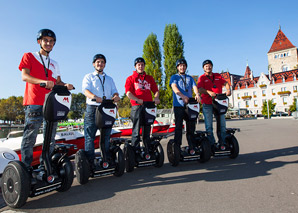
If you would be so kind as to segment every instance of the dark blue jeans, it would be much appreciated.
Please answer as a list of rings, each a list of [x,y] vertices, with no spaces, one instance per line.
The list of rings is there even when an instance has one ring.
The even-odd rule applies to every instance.
[[[39,105],[27,105],[29,106],[25,106],[25,125],[23,137],[21,147],[21,155],[22,161],[27,167],[31,166],[31,164],[33,160],[33,148],[36,142],[36,138],[37,136],[42,123],[43,121],[43,133],[45,138],[46,121],[43,119],[42,110],[43,106]],[[52,153],[54,149],[55,142],[55,138],[57,126],[57,122],[54,122],[51,140],[50,147],[50,153]],[[40,160],[42,164],[42,157],[40,157]]]
[[[137,146],[139,145],[140,139],[140,131],[141,125],[143,128],[142,133],[143,141],[145,144],[146,147],[148,145],[146,144],[150,139],[150,135],[151,127],[150,125],[142,126],[141,121],[141,115],[143,107],[143,105],[135,105],[137,106],[132,106],[131,111],[131,119],[133,123],[132,136],[132,146],[136,147]]]
[[[86,156],[89,161],[90,162],[94,162],[95,156],[94,140],[95,140],[96,133],[98,129],[96,125],[95,124],[95,114],[97,106],[87,104],[84,121],[84,125],[85,145],[85,150]],[[105,158],[106,159],[110,158],[110,151],[109,153],[110,145],[110,136],[112,128],[106,128],[102,130],[104,137],[104,144],[100,144],[104,159]],[[102,136],[103,135],[99,136],[102,137]]]
[[[193,149],[194,136],[196,121],[190,121],[188,118],[184,107],[174,107],[175,121],[175,133],[174,140],[177,145],[181,146],[182,142],[182,136],[183,120],[187,121],[186,122],[186,136],[190,151],[192,149]]]

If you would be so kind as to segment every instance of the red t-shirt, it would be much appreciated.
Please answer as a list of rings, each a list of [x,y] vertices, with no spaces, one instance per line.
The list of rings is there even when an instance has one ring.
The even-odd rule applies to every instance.
[[[221,94],[222,92],[222,88],[226,82],[226,81],[220,74],[216,73],[212,73],[212,76],[209,76],[209,78],[204,74],[199,77],[197,86],[199,90],[199,88],[203,88],[207,90],[215,92],[217,94]],[[204,104],[212,104],[212,98],[210,95],[206,94],[201,94],[201,103]],[[214,88],[214,84],[215,86],[217,88]]]
[[[146,75],[145,71],[143,75],[139,74],[135,71],[133,71],[133,74],[126,79],[125,88],[125,92],[126,94],[129,90],[136,98],[144,100],[142,101],[152,101],[152,96],[151,91],[155,94],[158,90],[158,88],[154,79],[151,75]],[[134,100],[130,100],[132,106],[139,105]]]
[[[47,80],[45,72],[44,67],[38,54],[36,53],[25,53],[21,61],[19,66],[19,70],[22,71],[23,68],[26,68],[30,70],[30,75],[36,78],[40,79]],[[41,88],[39,84],[33,84],[26,82],[25,92],[24,94],[23,105],[43,105],[45,97],[46,94],[50,92],[51,91],[42,87]],[[48,80],[52,81],[55,83],[58,76],[60,76],[60,71],[58,65],[54,60],[50,59],[49,69],[47,69],[48,73]],[[45,57],[43,58],[46,68],[48,68],[48,63]]]

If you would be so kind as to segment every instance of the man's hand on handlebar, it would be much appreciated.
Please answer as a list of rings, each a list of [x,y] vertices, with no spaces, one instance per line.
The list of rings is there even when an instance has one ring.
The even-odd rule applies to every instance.
[[[213,98],[214,97],[216,97],[216,93],[212,91],[209,91],[208,89],[207,93]]]
[[[226,93],[227,96],[230,96],[231,95],[231,91],[229,90],[227,90]]]
[[[68,90],[71,90],[75,89],[73,85],[71,84],[66,83],[64,86],[66,86]]]
[[[54,86],[55,85],[53,81],[46,81],[42,83],[45,83],[45,88],[48,89],[52,89]]]
[[[120,101],[120,97],[118,95],[114,95],[116,96],[112,97],[112,100],[115,102],[119,102]]]
[[[156,97],[154,99],[155,104],[160,104],[160,99]]]

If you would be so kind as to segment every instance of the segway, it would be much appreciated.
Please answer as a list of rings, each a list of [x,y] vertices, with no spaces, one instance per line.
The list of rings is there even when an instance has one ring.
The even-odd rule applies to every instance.
[[[194,134],[194,138],[191,143],[192,143],[192,149],[189,148],[189,146],[185,146],[181,147],[176,143],[174,139],[169,140],[167,147],[167,153],[169,162],[173,166],[178,166],[180,162],[185,162],[194,161],[205,162],[209,160],[211,156],[211,148],[209,142],[207,138],[207,131],[196,131]],[[186,116],[185,119],[189,122],[196,122],[200,109],[199,103],[193,98],[190,98],[188,104],[185,105],[185,112]]]
[[[80,150],[76,153],[75,158],[75,165],[76,175],[77,179],[80,184],[86,184],[91,176],[93,178],[114,174],[112,175],[119,177],[124,174],[125,166],[124,158],[122,150],[120,147],[121,144],[125,142],[125,139],[118,138],[114,138],[110,140],[110,146],[109,151],[112,159],[107,159],[105,151],[105,142],[104,140],[106,132],[105,129],[112,128],[116,118],[117,108],[113,101],[108,99],[103,99],[102,103],[96,109],[96,117],[95,121],[96,125],[100,131],[100,140],[101,152],[97,153],[94,161],[94,165],[90,165],[84,150]]]
[[[140,120],[138,130],[142,129],[142,139],[139,143],[134,146],[131,145],[131,140],[127,140],[124,147],[125,167],[127,172],[132,172],[135,168],[153,166],[158,167],[162,167],[164,163],[164,152],[162,147],[159,141],[166,136],[156,134],[145,140],[144,138],[146,126],[150,126],[154,123],[156,116],[156,109],[155,102],[144,102],[140,113]]]
[[[233,159],[238,157],[239,153],[239,145],[237,140],[235,136],[234,135],[236,131],[240,132],[240,128],[226,128],[226,136],[225,141],[218,140],[220,141],[216,142],[212,148],[212,155],[215,157],[228,156]],[[221,129],[220,122],[220,115],[222,114],[226,114],[228,108],[229,100],[226,94],[217,94],[212,103],[213,104],[214,114],[216,119],[217,125],[217,131],[218,139],[220,136],[220,127]]]
[[[66,119],[71,103],[71,95],[65,86],[61,86],[55,85],[50,93],[46,95],[43,107],[43,114],[47,124],[42,151],[42,158],[44,162],[44,166],[42,166],[37,169],[28,169],[22,161],[11,161],[4,170],[1,182],[2,195],[7,205],[13,208],[18,208],[23,206],[26,202],[28,197],[33,197],[55,190],[60,192],[67,191],[72,185],[74,173],[72,165],[67,156],[68,149],[72,148],[74,145],[64,144],[56,144],[53,153],[50,153],[50,149],[51,137],[53,129],[53,125],[55,121]],[[44,87],[45,83],[40,85]]]

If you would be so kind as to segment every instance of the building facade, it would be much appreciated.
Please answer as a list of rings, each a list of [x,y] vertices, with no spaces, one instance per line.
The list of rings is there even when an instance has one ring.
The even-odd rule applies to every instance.
[[[298,64],[297,49],[289,40],[279,28],[279,30],[267,55],[268,57],[268,74],[263,73],[263,71],[259,77],[254,77],[253,73],[248,64],[247,64],[244,76],[230,74],[228,71],[220,74],[231,84],[232,95],[229,97],[230,101],[230,106],[235,109],[247,109],[248,114],[261,114],[263,103],[266,101],[271,100],[276,104],[275,109],[276,112],[288,112],[289,108],[293,103],[295,98],[297,98],[298,76]]]

